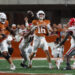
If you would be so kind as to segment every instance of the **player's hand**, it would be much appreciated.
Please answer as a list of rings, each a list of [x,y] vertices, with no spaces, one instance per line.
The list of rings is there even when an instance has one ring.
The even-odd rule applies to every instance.
[[[26,16],[24,19],[25,22],[28,22],[28,18]]]

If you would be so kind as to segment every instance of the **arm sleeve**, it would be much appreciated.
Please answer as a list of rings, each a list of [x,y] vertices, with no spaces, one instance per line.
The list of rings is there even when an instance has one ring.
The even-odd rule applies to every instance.
[[[59,46],[63,45],[69,36],[70,34],[68,31],[65,37],[62,42],[60,42]]]
[[[28,27],[29,25],[28,21],[27,23],[26,21],[25,26]]]

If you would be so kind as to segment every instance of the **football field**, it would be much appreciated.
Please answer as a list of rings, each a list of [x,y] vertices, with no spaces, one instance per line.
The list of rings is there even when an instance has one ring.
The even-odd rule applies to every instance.
[[[65,68],[65,63],[62,63],[61,68],[60,70],[57,70],[54,60],[52,60],[52,62],[54,67],[55,68],[51,70],[48,68],[48,64],[47,60],[43,60],[39,59],[41,60],[33,60],[32,65],[33,63],[32,68],[26,68],[28,69],[23,68],[20,66],[21,60],[13,60],[13,61],[16,66],[16,70],[12,71],[9,69],[10,66],[6,60],[0,60],[0,73],[10,73],[14,74],[12,73],[16,73],[20,74],[18,73],[23,74],[27,74],[25,75],[29,74],[33,74],[31,75],[36,74],[40,74],[44,75],[42,74],[56,75],[75,75],[75,70],[63,70],[64,66]],[[72,60],[71,65],[73,62]],[[0,75],[1,75],[2,74],[0,74]],[[7,75],[8,75],[9,74],[7,74]]]

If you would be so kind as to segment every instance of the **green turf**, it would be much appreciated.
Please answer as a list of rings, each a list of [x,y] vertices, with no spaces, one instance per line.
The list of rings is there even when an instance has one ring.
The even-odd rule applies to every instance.
[[[11,71],[9,68],[10,66],[6,60],[0,60],[0,71],[8,72],[13,73],[61,73],[70,74],[74,75],[75,74],[75,70],[62,70],[62,67],[63,69],[65,67],[65,63],[62,63],[61,67],[61,70],[57,70],[56,65],[55,67],[55,62],[53,60],[52,62],[54,66],[54,69],[52,70],[51,71],[48,67],[48,62],[45,60],[33,60],[33,67],[30,69],[31,68],[27,69],[23,68],[20,66],[21,60],[15,60],[13,61],[16,66],[17,67],[15,71]],[[72,61],[71,64],[73,63]]]

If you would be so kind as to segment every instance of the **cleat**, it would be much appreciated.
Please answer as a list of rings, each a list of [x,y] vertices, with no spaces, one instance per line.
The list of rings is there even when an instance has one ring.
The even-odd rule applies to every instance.
[[[72,69],[75,69],[75,62],[71,65]]]
[[[71,70],[71,67],[65,67],[64,70]]]
[[[49,65],[49,69],[53,69],[54,68],[52,64],[50,63]]]
[[[24,68],[28,68],[29,67],[25,64],[21,63],[20,66]]]
[[[53,66],[49,66],[49,69],[53,69],[54,67]]]
[[[15,70],[16,69],[15,65],[12,64],[10,67],[10,70]]]
[[[73,68],[71,69],[75,69],[75,65],[70,66]]]
[[[30,65],[27,67],[32,68],[32,64],[28,64]]]

